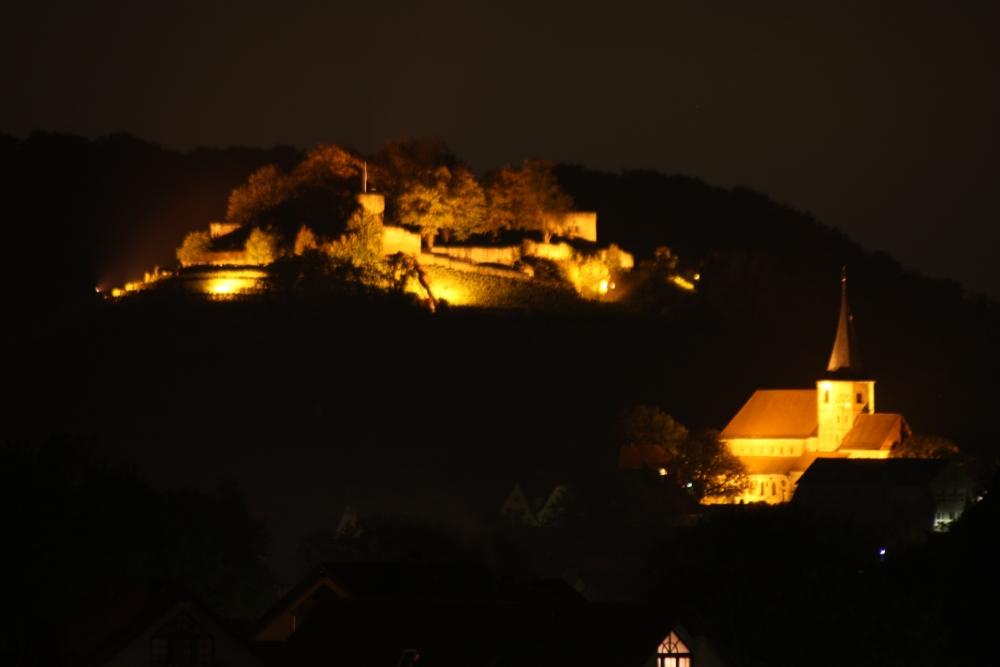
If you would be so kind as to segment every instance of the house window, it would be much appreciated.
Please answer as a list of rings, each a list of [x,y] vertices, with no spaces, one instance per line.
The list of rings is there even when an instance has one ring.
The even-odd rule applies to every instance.
[[[151,638],[150,653],[150,662],[155,665],[203,665],[212,664],[214,656],[214,644],[212,636],[186,614],[181,612]]]
[[[657,656],[657,667],[691,667],[691,652],[673,631],[661,643],[658,649]]]
[[[857,393],[856,396],[856,402],[860,405],[863,401],[863,397],[862,393]]]

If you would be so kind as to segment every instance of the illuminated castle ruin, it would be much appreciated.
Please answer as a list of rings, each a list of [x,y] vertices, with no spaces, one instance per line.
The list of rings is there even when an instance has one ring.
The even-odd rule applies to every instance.
[[[765,502],[775,504],[790,501],[800,477],[817,458],[888,459],[891,450],[912,432],[901,414],[875,413],[875,382],[864,373],[859,354],[854,326],[848,303],[845,277],[842,281],[842,299],[837,333],[825,377],[817,381],[815,389],[757,390],[719,436],[747,466],[753,485],[748,493],[732,502]]]
[[[519,244],[502,246],[492,245],[439,244],[426,248],[422,246],[421,235],[404,227],[384,224],[385,196],[368,190],[355,196],[363,213],[377,218],[381,226],[381,254],[386,257],[401,253],[413,257],[422,266],[441,268],[431,286],[434,298],[443,298],[456,305],[476,305],[476,296],[456,281],[449,279],[449,270],[528,282],[534,278],[534,272],[528,258],[562,262],[569,267],[566,277],[578,291],[604,295],[615,288],[614,282],[605,278],[582,275],[571,263],[582,252],[575,247],[581,241],[586,248],[582,253],[604,262],[614,260],[618,269],[629,270],[635,265],[631,254],[616,249],[612,259],[607,249],[596,249],[597,213],[576,211],[562,214],[552,232],[564,240],[558,243],[542,243],[524,237]],[[164,280],[181,291],[221,296],[255,292],[262,289],[268,276],[266,266],[270,262],[251,252],[250,242],[255,229],[234,222],[210,222],[206,243],[196,251],[181,257],[181,269],[158,268],[143,280],[127,284],[124,290],[113,289],[114,296],[165,285]]]

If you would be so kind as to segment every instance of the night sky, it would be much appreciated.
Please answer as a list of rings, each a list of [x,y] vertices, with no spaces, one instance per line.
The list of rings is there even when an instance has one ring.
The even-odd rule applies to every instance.
[[[911,269],[960,280],[968,289],[1000,295],[1000,275],[993,258],[1000,241],[1000,8],[997,2],[756,2],[401,2],[6,2],[0,5],[0,131],[24,137],[34,128],[93,136],[123,131],[177,150],[207,146],[343,143],[371,152],[386,140],[438,134],[480,172],[534,156],[603,169],[642,168],[693,175],[719,186],[747,185],[840,228],[870,249],[886,249]]]

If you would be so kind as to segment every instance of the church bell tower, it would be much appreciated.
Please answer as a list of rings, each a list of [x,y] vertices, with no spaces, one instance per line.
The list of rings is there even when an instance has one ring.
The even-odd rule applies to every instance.
[[[874,381],[865,378],[858,348],[855,330],[847,298],[845,272],[842,276],[842,298],[837,333],[825,377],[817,382],[818,432],[817,446],[819,451],[836,451],[860,414],[874,412]]]

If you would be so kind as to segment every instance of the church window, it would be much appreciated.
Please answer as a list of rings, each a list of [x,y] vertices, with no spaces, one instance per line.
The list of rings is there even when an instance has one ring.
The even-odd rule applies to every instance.
[[[829,403],[830,401],[830,392],[831,391],[827,390],[824,393],[824,403]]]
[[[777,495],[776,484],[772,481],[771,488],[771,495],[773,496]]]
[[[675,633],[671,632],[669,636],[661,642],[657,652],[657,667],[691,667],[691,652]]]
[[[765,482],[761,480],[760,490],[760,494],[758,494],[762,497],[764,497],[765,493]]]

